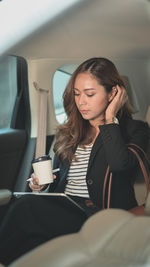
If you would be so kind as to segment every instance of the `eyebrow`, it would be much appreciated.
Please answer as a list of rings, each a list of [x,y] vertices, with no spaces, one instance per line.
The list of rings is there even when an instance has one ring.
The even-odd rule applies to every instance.
[[[95,90],[97,89],[94,88],[85,88],[84,91]],[[81,91],[78,89],[78,88],[73,88],[73,90]]]

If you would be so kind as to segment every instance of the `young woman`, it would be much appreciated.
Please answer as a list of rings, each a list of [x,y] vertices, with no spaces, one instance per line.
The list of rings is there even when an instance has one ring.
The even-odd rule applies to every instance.
[[[82,63],[73,74],[64,93],[64,106],[67,116],[67,121],[62,125],[58,127],[54,149],[55,155],[54,168],[61,168],[55,178],[54,183],[50,186],[49,191],[54,192],[64,192],[79,204],[84,209],[85,213],[81,213],[76,210],[71,210],[59,203],[52,203],[50,199],[37,196],[26,196],[15,202],[11,207],[1,226],[0,235],[0,262],[7,264],[24,253],[47,240],[57,236],[78,231],[86,219],[97,211],[107,208],[107,204],[109,185],[109,174],[112,173],[112,178],[110,204],[111,208],[131,209],[137,205],[133,187],[133,182],[134,172],[139,164],[136,157],[128,148],[129,143],[136,144],[145,150],[148,143],[148,126],[143,122],[133,120],[131,115],[132,111],[130,107],[126,90],[122,79],[113,63],[107,59],[103,58],[92,58]],[[38,185],[38,177],[32,176],[33,182],[28,185],[32,190],[36,191],[43,190],[44,186]],[[108,179],[105,185],[105,195],[104,192],[104,182],[106,175]],[[137,153],[140,153],[137,147]]]

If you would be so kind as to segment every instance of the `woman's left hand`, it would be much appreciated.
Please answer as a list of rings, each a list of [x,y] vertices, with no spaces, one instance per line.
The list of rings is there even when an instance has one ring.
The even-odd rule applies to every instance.
[[[117,85],[118,86],[115,86],[114,90],[116,87],[116,90],[117,92],[109,104],[105,112],[105,120],[108,121],[115,117],[117,113],[121,108],[127,101],[128,100],[128,96],[126,91],[124,87],[121,87]]]

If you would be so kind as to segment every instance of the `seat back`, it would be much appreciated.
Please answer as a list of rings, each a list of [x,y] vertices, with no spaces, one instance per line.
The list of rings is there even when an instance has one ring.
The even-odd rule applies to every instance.
[[[122,266],[127,267],[131,266],[142,267],[150,266],[150,217],[138,217],[124,210],[112,209],[108,209],[97,213],[89,218],[78,233],[66,235],[61,237],[56,238],[42,245],[28,253],[10,265],[9,267],[18,267],[35,266],[39,267],[43,266],[52,267],[97,267],[101,266],[106,267],[118,267]]]

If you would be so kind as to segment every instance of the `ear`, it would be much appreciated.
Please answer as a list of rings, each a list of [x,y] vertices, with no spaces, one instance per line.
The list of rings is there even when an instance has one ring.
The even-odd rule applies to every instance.
[[[115,96],[117,92],[117,88],[114,86],[111,91],[108,95],[108,101],[111,102]]]

